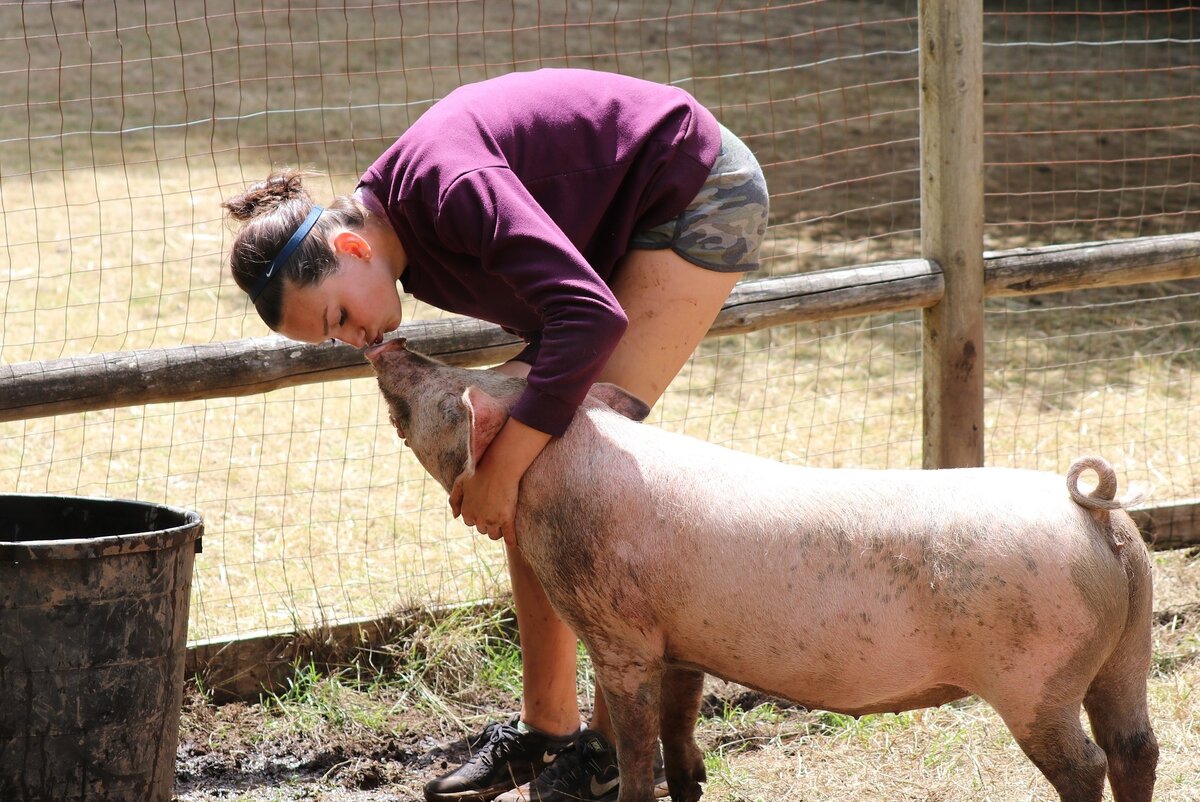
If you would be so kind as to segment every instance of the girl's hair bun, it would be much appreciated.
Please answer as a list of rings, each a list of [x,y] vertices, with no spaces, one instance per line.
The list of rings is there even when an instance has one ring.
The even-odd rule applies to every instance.
[[[298,199],[305,199],[311,201],[311,197],[303,185],[304,171],[293,168],[287,168],[271,173],[264,181],[254,184],[241,194],[221,203],[232,219],[244,223],[261,215],[270,213],[287,202]]]

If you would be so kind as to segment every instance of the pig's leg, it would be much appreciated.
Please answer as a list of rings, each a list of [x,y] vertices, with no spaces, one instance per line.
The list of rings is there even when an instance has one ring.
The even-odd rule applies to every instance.
[[[1099,676],[1093,683],[1084,701],[1095,738],[1107,756],[1109,777],[1115,802],[1151,802],[1158,756],[1158,745],[1150,724],[1146,701],[1146,672],[1143,666],[1137,671],[1126,672],[1124,677]]]
[[[673,802],[697,802],[701,796],[701,784],[706,778],[703,756],[694,739],[694,731],[700,709],[704,676],[703,672],[687,669],[672,668],[664,672],[662,687],[661,739],[663,744],[665,768],[669,792]]]
[[[1107,755],[1109,779],[1116,802],[1149,802],[1152,798],[1158,754],[1158,745],[1152,730],[1147,709],[1147,680],[1152,658],[1151,629],[1152,602],[1149,565],[1144,550],[1134,551],[1131,547],[1127,552],[1129,561],[1141,564],[1131,571],[1131,611],[1125,632],[1117,646],[1092,681],[1083,701],[1096,741]]]
[[[589,651],[592,655],[598,680],[606,700],[615,736],[620,777],[619,802],[654,802],[653,758],[657,747],[662,675],[657,666],[652,667],[640,658],[614,654],[610,646],[603,663],[595,658],[599,653],[588,643]]]
[[[1085,735],[1080,720],[1080,704],[1076,702],[1057,706],[1041,706],[1014,716],[1007,713],[999,704],[995,706],[1024,752],[1056,789],[1062,802],[1101,802],[1107,762],[1103,751]]]

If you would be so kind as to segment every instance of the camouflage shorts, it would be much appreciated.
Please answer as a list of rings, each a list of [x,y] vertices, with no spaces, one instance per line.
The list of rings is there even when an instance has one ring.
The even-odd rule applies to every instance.
[[[671,248],[683,258],[701,267],[721,272],[741,272],[758,269],[758,251],[765,233],[768,210],[768,193],[761,169],[753,154],[736,135],[721,125],[722,144],[720,152],[705,183],[692,202],[679,216],[655,227],[635,234],[630,241],[630,248],[650,249]]]

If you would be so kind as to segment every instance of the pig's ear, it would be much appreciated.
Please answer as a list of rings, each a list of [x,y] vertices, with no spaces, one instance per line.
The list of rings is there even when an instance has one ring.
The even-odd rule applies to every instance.
[[[508,410],[503,404],[476,386],[468,386],[463,395],[463,401],[469,414],[469,448],[467,473],[472,473],[479,460],[508,418]]]
[[[650,407],[637,397],[615,384],[604,382],[593,384],[590,393],[595,397],[620,414],[635,421],[642,421],[647,417],[650,411]]]

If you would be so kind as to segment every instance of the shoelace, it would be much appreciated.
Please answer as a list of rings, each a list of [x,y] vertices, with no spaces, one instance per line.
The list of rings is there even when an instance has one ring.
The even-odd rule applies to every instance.
[[[480,734],[487,736],[487,740],[472,756],[468,762],[473,763],[480,762],[489,766],[494,765],[495,760],[507,754],[520,737],[521,733],[516,727],[503,723],[493,723]]]
[[[466,738],[469,748],[473,751],[477,751],[477,749],[488,742],[494,730],[502,724],[498,722],[488,722],[485,726],[476,736]]]

